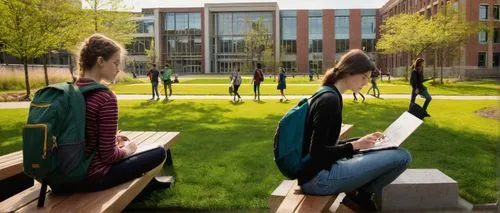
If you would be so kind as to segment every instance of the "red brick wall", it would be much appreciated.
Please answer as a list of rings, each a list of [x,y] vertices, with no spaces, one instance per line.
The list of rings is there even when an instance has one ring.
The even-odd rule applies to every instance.
[[[351,9],[350,12],[350,18],[349,25],[350,29],[349,48],[352,49],[361,49],[361,10],[359,9]]]
[[[323,9],[323,21],[322,19],[323,27],[323,70],[325,70],[333,66],[334,65],[335,57],[335,50],[334,29],[334,10],[329,9],[325,9],[324,11]]]
[[[308,10],[297,10],[297,45],[296,63],[297,63],[298,72],[303,73],[307,71],[309,66],[308,57],[309,52],[308,47],[308,40],[309,42],[308,33]]]

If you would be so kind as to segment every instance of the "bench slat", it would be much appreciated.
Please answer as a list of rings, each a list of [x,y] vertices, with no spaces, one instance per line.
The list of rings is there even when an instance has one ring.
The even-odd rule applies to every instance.
[[[7,162],[11,160],[19,158],[21,156],[22,158],[22,151],[17,151],[12,153],[11,153],[1,156],[0,157],[0,162]]]
[[[146,141],[150,138],[156,134],[156,132],[148,131],[146,132],[145,132],[134,139],[134,142],[138,145],[145,141]]]
[[[317,196],[307,195],[299,205],[296,211],[294,212],[299,213],[303,213],[322,212],[329,212],[329,209],[335,200],[337,196],[336,195],[328,196]]]
[[[0,212],[13,212],[33,201],[38,199],[39,194],[41,185],[40,183],[35,181],[34,186],[31,187],[5,200],[0,203]]]
[[[305,196],[301,191],[299,186],[298,186],[296,182],[290,190],[289,190],[287,195],[276,211],[278,213],[287,213],[294,212],[297,208],[304,198]]]
[[[77,210],[85,212],[119,212],[125,208],[127,204],[131,202],[149,182],[154,176],[160,172],[163,166],[163,163],[141,177],[106,190],[102,191],[86,193],[76,193],[68,196],[56,195],[49,193],[45,203],[45,207],[38,209],[36,200],[30,203],[30,204],[19,210],[19,212],[31,212],[35,211],[48,212],[73,212]]]
[[[164,135],[156,141],[155,140],[155,144],[162,145],[165,149],[169,149],[171,147],[178,141],[180,137],[180,133],[178,132],[168,132],[168,133]]]
[[[22,156],[18,159],[12,160],[7,163],[1,165],[0,170],[0,180],[2,180],[16,175],[22,172],[23,171],[23,167],[22,160],[23,162]]]
[[[137,137],[144,133],[145,132],[139,131],[125,131],[120,133],[124,135],[127,137],[131,140],[133,140]]]
[[[268,201],[268,207],[270,208],[270,212],[275,212],[286,196],[288,192],[293,186],[297,184],[297,180],[283,180],[277,188],[272,192],[270,197]]]
[[[98,192],[88,193],[77,193],[70,195],[58,195],[48,192],[44,208],[37,208],[37,199],[39,194],[40,186],[38,182],[32,187],[0,203],[0,212],[9,212],[18,210],[21,212],[31,211],[44,212],[70,212],[76,209],[83,209],[87,212],[115,212],[123,210],[127,204],[131,202],[149,182],[154,176],[160,174],[164,161],[163,163],[141,177],[120,185],[113,188]],[[180,137],[180,132],[141,132],[127,131],[121,133],[128,137],[139,145],[144,144],[151,144],[160,145],[167,149],[174,145]],[[15,162],[16,166],[19,166],[18,170],[22,173],[22,151],[7,155],[11,159],[15,159],[9,163]],[[5,175],[6,168],[3,169],[0,175]],[[7,161],[2,163],[7,165]]]

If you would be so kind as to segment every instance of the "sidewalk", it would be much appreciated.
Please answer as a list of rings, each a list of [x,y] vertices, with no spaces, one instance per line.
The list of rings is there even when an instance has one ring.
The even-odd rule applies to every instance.
[[[170,97],[170,99],[185,100],[231,100],[232,96],[227,95],[221,96],[223,95],[174,95]],[[436,95],[431,97],[434,99],[457,100],[500,100],[500,96],[450,96]],[[25,108],[29,108],[30,102],[0,102],[0,109]],[[151,95],[117,95],[118,100],[149,100],[151,97]],[[388,94],[384,95],[381,95],[381,99],[410,99],[410,96],[406,94]],[[279,100],[282,96],[261,96],[261,100]],[[309,96],[306,95],[291,95],[286,97],[289,99],[299,99],[304,98]],[[345,99],[353,99],[352,94],[344,94],[343,97]],[[253,96],[242,96],[242,100],[253,100]],[[370,95],[365,95],[366,99],[372,99],[376,97]],[[162,99],[164,98],[162,95]]]

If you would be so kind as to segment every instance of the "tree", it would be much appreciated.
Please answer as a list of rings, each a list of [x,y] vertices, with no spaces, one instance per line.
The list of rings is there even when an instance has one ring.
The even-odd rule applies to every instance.
[[[246,20],[247,25],[250,30],[245,34],[245,53],[247,57],[247,64],[252,64],[247,67],[252,67],[255,61],[259,63],[263,62],[262,58],[266,50],[272,51],[273,45],[273,41],[270,34],[265,26],[263,18],[259,18],[258,20],[254,21]]]
[[[412,62],[414,58],[420,55],[427,50],[430,49],[433,43],[432,39],[433,31],[433,23],[428,19],[416,13],[414,14],[401,14],[393,16],[386,20],[380,28],[381,36],[376,45],[377,50],[384,54],[390,54],[407,53],[409,54],[408,61],[406,68],[405,78],[408,79],[408,65]]]
[[[84,6],[89,9],[83,11],[87,18],[87,24],[83,28],[88,31],[89,34],[96,33],[101,33],[125,45],[131,42],[133,38],[131,34],[136,31],[136,22],[132,19],[134,15],[129,12],[125,12],[131,8],[126,7],[122,0],[83,0]]]
[[[443,84],[443,69],[446,61],[452,61],[460,57],[462,47],[470,36],[477,34],[481,28],[484,28],[484,26],[474,24],[466,20],[463,12],[456,8],[450,2],[431,19],[433,28],[433,47],[436,52],[440,67],[440,83]]]
[[[157,60],[156,51],[155,52],[154,38],[152,38],[148,49],[147,47],[145,50],[146,56],[148,59],[150,64],[154,64]],[[143,45],[146,46],[148,45]]]
[[[43,61],[45,80],[46,85],[49,85],[47,67],[47,58],[49,53],[59,53],[60,50],[65,49],[72,49],[78,41],[81,41],[85,35],[80,29],[79,26],[73,23],[80,23],[81,19],[81,5],[74,2],[66,0],[45,0],[42,8],[45,15],[40,21],[42,26],[44,26],[42,30],[43,32],[46,50],[43,56]],[[70,70],[71,77],[73,75],[72,68]]]
[[[28,60],[41,56],[46,52],[47,48],[51,41],[46,41],[50,33],[46,30],[44,24],[40,20],[46,19],[48,15],[47,12],[48,7],[44,0],[0,0],[0,29],[0,42],[5,45],[3,50],[7,53],[16,57],[22,61],[24,65],[26,90],[26,95],[25,99],[29,100],[30,94],[30,88],[28,70]]]

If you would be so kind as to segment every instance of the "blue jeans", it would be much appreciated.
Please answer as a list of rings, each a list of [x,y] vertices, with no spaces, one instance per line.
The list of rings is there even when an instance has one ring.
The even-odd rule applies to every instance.
[[[419,91],[419,94],[425,98],[425,101],[423,106],[422,107],[423,109],[427,111],[428,106],[430,102],[432,99],[431,95],[428,92],[427,88],[425,86],[423,89]],[[411,99],[410,104],[413,103],[415,103],[415,101],[417,94],[415,93],[415,89],[412,89]]]
[[[396,179],[402,173],[406,170],[411,161],[411,155],[405,148],[398,148],[392,149],[368,152],[363,154],[355,155],[349,159],[346,158],[339,160],[332,165],[330,171],[324,170],[320,171],[313,179],[301,186],[302,191],[307,194],[316,195],[328,195],[357,190],[375,194],[381,197],[382,189]]]
[[[258,83],[254,82],[254,98],[258,96],[260,100],[260,82]]]

